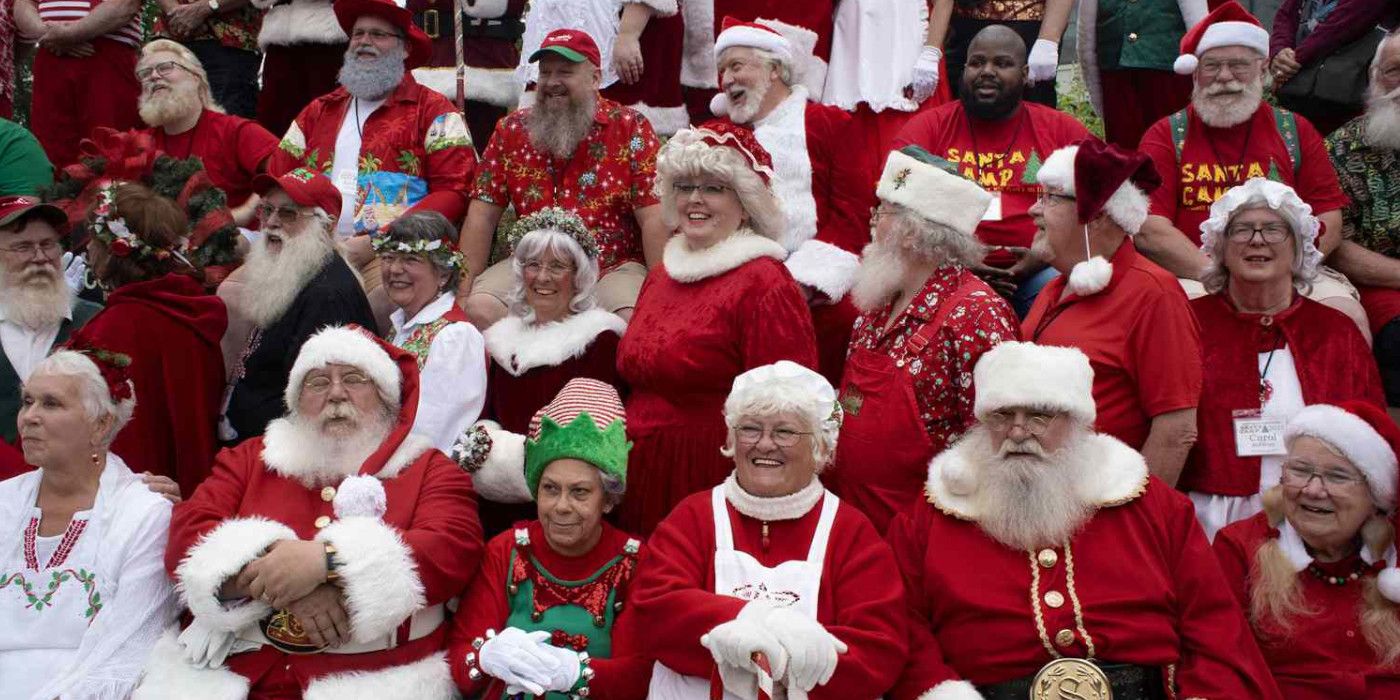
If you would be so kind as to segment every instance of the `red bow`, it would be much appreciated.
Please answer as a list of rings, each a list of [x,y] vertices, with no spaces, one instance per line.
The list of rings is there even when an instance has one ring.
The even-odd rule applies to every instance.
[[[576,651],[582,652],[587,649],[589,642],[589,638],[585,634],[571,635],[560,629],[555,629],[551,635],[551,644],[557,647],[566,648],[572,648]]]
[[[69,343],[69,348],[86,356],[94,363],[106,383],[110,397],[116,403],[132,398],[131,376],[129,369],[131,362],[130,356],[92,346],[86,339],[76,338]]]

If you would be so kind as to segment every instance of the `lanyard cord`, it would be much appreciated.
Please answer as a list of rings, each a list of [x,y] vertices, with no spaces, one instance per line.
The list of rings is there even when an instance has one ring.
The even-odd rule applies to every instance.
[[[971,118],[966,115],[967,111],[963,110],[964,116],[974,153],[974,166],[976,178],[975,182],[980,184],[983,173],[980,160],[981,151],[977,142],[976,131],[972,127]],[[999,153],[1004,160],[1016,143],[1022,129],[1030,117],[1027,108],[1022,104],[1021,109],[1021,116],[1005,148]]]

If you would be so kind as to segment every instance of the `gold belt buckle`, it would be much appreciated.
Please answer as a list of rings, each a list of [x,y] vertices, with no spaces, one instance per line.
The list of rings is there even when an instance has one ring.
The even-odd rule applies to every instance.
[[[1029,700],[1112,700],[1113,695],[1111,685],[1105,673],[1096,665],[1084,659],[1074,658],[1062,658],[1054,660],[1042,667],[1033,679],[1029,695]]]

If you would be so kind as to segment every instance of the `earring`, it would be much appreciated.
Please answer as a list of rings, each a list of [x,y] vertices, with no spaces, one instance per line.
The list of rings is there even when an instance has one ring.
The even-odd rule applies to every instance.
[[[91,454],[91,461],[94,468],[101,466],[102,461],[98,453],[95,452]]]

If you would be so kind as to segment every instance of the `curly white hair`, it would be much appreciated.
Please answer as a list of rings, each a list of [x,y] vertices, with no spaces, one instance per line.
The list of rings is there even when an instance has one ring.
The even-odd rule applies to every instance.
[[[1294,287],[1302,293],[1310,291],[1312,282],[1316,279],[1323,257],[1315,242],[1321,227],[1319,220],[1312,214],[1311,206],[1302,200],[1291,186],[1257,176],[1229,190],[1212,204],[1209,217],[1201,226],[1201,249],[1210,260],[1202,273],[1201,282],[1209,293],[1219,292],[1227,286],[1230,275],[1224,264],[1224,254],[1227,237],[1224,232],[1236,215],[1247,209],[1268,208],[1283,218],[1292,230],[1295,254],[1292,269]]]

